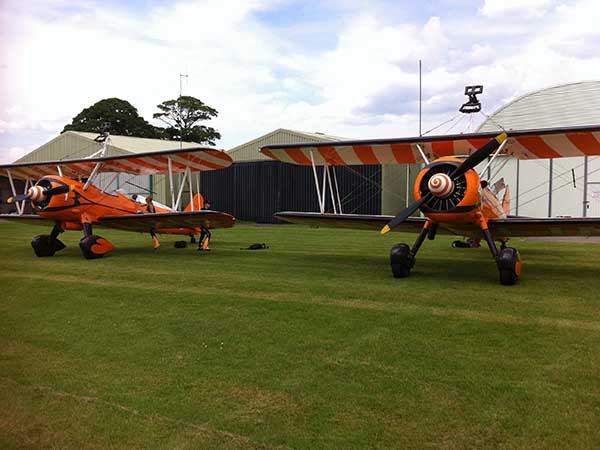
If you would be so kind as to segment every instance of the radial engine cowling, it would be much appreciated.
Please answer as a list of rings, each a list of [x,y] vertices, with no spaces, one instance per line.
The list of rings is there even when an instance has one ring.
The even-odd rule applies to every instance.
[[[480,205],[479,183],[479,177],[473,169],[469,170],[455,180],[451,180],[449,175],[462,163],[461,159],[450,157],[439,159],[422,169],[416,179],[414,187],[414,196],[416,201],[422,198],[424,192],[429,191],[434,195],[420,207],[422,212],[433,218],[434,214],[462,213],[470,211]]]

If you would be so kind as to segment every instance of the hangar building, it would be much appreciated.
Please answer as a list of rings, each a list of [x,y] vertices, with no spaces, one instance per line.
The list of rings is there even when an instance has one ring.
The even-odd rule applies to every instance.
[[[317,133],[310,133],[285,129],[278,129],[234,148],[228,152],[235,162],[227,169],[202,174],[201,191],[210,200],[213,208],[230,213],[240,220],[260,222],[274,222],[273,214],[278,211],[292,210],[303,211],[318,211],[318,204],[312,167],[292,165],[272,160],[258,151],[261,147],[268,144],[314,142],[329,142],[341,140],[343,138]],[[381,166],[350,166],[335,168],[344,213],[381,214]],[[331,211],[331,199],[327,199],[326,209]]]
[[[499,158],[492,163],[491,171],[492,177],[498,179],[502,176],[511,189],[511,214],[538,217],[575,216],[600,216],[600,157],[582,157],[521,161],[510,158],[506,160]],[[585,81],[554,86],[533,92],[517,98],[497,110],[479,127],[478,131],[498,131],[501,124],[506,130],[593,125],[600,125],[600,81]]]
[[[229,150],[235,163],[225,170],[202,173],[201,178],[201,191],[212,203],[213,208],[231,213],[241,220],[272,222],[273,212],[285,210],[319,211],[312,168],[287,164],[271,160],[258,151],[262,146],[270,144],[312,142],[330,142],[344,139],[320,133],[310,133],[285,129],[276,130]],[[548,160],[517,161],[511,158],[496,158],[489,170],[490,179],[503,178],[511,189],[511,214],[542,217],[547,216],[600,216],[600,157],[581,157]],[[584,81],[545,88],[519,97],[497,110],[479,127],[478,131],[499,131],[501,124],[506,130],[589,125],[600,125],[600,81]],[[412,201],[412,186],[419,169],[418,165],[385,165],[381,166],[352,166],[335,168],[338,180],[344,213],[381,214],[395,214]],[[66,159],[89,156],[99,150],[100,144],[94,141],[95,133],[67,131],[22,158],[18,162]],[[109,184],[109,189],[121,188],[127,192],[146,194],[151,191],[159,202],[168,204],[168,177],[163,175],[134,177],[122,173],[115,179],[104,173],[100,182]],[[180,142],[112,135],[109,155],[165,150],[179,147]],[[8,188],[7,179],[0,179],[0,189]],[[182,147],[187,148],[199,145],[191,142],[183,142]],[[327,209],[331,210],[331,201],[327,198]]]

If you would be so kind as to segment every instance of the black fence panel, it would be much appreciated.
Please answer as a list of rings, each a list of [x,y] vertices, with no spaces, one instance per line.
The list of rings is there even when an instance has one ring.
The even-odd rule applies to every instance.
[[[201,190],[204,196],[211,201],[211,208],[230,213],[240,220],[268,223],[276,222],[272,215],[278,211],[319,211],[319,208],[312,167],[285,164],[278,161],[262,161],[258,162],[238,162],[226,169],[203,173],[201,177]],[[359,214],[381,214],[381,166],[348,166],[335,168],[343,212]],[[333,212],[331,198],[328,192],[325,210]],[[320,186],[322,182],[322,168],[317,168]]]

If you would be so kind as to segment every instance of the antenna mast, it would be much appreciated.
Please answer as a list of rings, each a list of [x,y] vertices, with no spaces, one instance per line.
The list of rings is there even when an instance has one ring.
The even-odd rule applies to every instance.
[[[181,74],[180,72],[179,76],[180,80],[180,86],[178,104],[179,102],[179,100],[182,96],[182,79],[186,77],[186,81],[188,77],[188,74]],[[183,134],[183,125],[180,121],[180,149],[182,148]]]

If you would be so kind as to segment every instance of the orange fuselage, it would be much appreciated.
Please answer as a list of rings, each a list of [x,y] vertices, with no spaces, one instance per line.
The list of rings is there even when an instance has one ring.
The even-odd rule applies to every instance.
[[[485,187],[481,187],[480,179],[476,171],[471,169],[464,174],[466,186],[462,199],[452,208],[446,211],[429,210],[424,208],[423,214],[433,222],[450,224],[471,225],[479,227],[483,225],[487,228],[487,220],[506,217],[503,206],[489,188]],[[416,200],[422,199],[421,186],[423,178],[429,171],[429,166],[422,169],[416,179],[414,187],[414,196]],[[454,157],[445,157],[434,161],[435,164],[449,162],[457,165],[463,162],[462,160]]]
[[[146,213],[146,205],[132,199],[119,192],[112,194],[104,192],[92,184],[84,191],[85,183],[60,176],[45,176],[38,181],[38,185],[42,184],[49,187],[68,186],[74,186],[69,193],[53,195],[47,203],[33,203],[34,210],[38,215],[58,222],[64,230],[74,230],[81,229],[83,223],[96,224],[102,216],[117,216]],[[183,228],[170,228],[168,229],[156,229],[160,233],[188,235],[201,232],[199,229]],[[168,213],[173,211],[156,205],[156,213]]]

